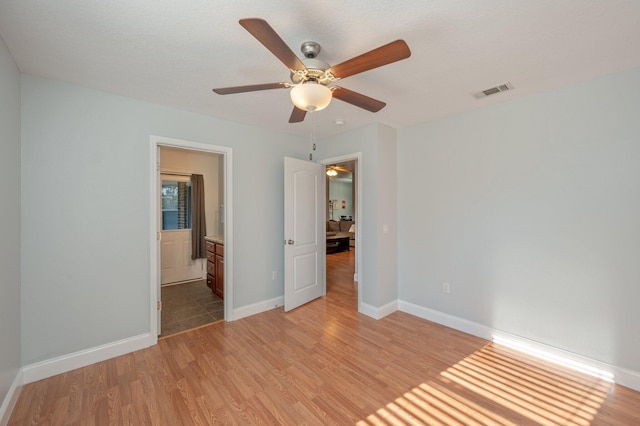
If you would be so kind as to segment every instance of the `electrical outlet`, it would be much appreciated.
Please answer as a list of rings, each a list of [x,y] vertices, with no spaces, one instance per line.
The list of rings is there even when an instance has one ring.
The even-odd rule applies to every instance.
[[[272,274],[272,280],[276,280],[278,277],[278,273],[277,271],[273,271]]]
[[[450,292],[450,284],[448,282],[444,282],[442,288],[443,293],[449,294]]]

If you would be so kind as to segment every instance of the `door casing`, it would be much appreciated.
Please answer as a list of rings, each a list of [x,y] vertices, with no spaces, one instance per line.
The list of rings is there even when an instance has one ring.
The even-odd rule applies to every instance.
[[[149,186],[150,197],[149,201],[150,211],[149,225],[150,247],[149,259],[150,269],[150,296],[149,300],[150,318],[150,331],[152,344],[156,344],[157,340],[160,317],[158,308],[159,304],[160,270],[160,244],[159,237],[161,220],[160,215],[160,187],[159,152],[161,146],[220,154],[224,156],[224,219],[225,251],[224,316],[225,321],[233,321],[233,215],[232,148],[152,135],[150,139]]]
[[[356,161],[355,173],[356,179],[356,213],[355,217],[356,229],[355,247],[356,251],[356,261],[354,279],[357,283],[358,289],[357,293],[358,301],[358,311],[361,312],[363,288],[364,282],[363,272],[361,243],[362,227],[362,201],[363,197],[362,186],[362,152],[358,152],[324,159],[318,161],[320,164],[327,165],[349,161]]]

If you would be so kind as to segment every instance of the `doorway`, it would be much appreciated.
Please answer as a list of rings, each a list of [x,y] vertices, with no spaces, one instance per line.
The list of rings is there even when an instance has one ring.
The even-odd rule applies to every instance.
[[[177,331],[175,324],[163,331],[162,326],[179,321],[185,330],[221,319],[228,321],[232,319],[233,276],[232,271],[232,215],[231,148],[181,140],[152,136],[150,149],[152,166],[150,172],[150,227],[152,239],[150,247],[150,330],[152,336],[165,335]],[[224,290],[224,297],[214,294],[210,284],[207,258],[191,260],[189,200],[190,191],[188,179],[192,174],[202,175],[205,182],[205,214],[207,242],[206,256],[209,257],[209,245],[223,257],[218,271]],[[181,270],[187,269],[186,276]],[[168,238],[169,244],[163,247]],[[220,250],[215,250],[217,244]]]
[[[222,215],[220,211],[223,207],[224,183],[222,154],[198,151],[181,148],[160,146],[161,212],[161,238],[160,242],[161,282],[160,292],[161,310],[160,335],[163,337],[219,321],[224,319],[223,293],[217,290],[211,283],[216,280],[215,271],[209,271],[207,253],[204,249],[201,258],[192,259],[192,232],[197,219],[199,203],[195,203],[197,191],[192,183],[192,175],[201,176],[202,186],[202,210],[206,243],[214,237],[221,247],[224,243],[224,234],[222,230]],[[219,270],[217,282],[223,283],[223,273]]]
[[[361,191],[361,184],[359,164],[360,152],[339,157],[331,158],[321,161],[327,173],[326,180],[327,253],[326,260],[327,292],[335,291],[349,291],[349,286],[357,291],[358,310],[361,302],[361,292],[362,284],[358,274],[360,254],[359,245],[360,237],[359,226],[362,216],[360,195]]]

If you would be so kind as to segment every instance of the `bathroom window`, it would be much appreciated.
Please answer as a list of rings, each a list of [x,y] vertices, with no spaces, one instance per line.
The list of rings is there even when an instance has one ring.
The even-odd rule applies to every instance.
[[[192,224],[192,195],[190,178],[187,176],[166,176],[162,175],[162,230],[168,230],[191,229]]]

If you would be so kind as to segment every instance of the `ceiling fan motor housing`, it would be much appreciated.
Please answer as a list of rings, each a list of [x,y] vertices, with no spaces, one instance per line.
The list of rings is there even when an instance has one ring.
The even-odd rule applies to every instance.
[[[308,41],[301,44],[301,50],[305,58],[312,59],[317,57],[321,49],[320,45],[317,43],[312,41]]]
[[[307,69],[291,71],[291,79],[294,84],[299,84],[310,80],[325,85],[335,80],[335,78],[326,71],[330,69],[330,65],[318,59],[305,59],[302,61]]]

